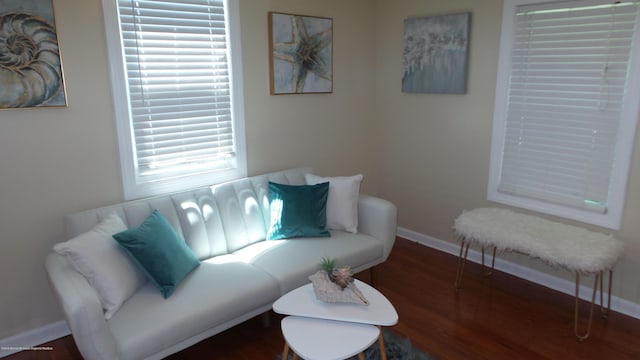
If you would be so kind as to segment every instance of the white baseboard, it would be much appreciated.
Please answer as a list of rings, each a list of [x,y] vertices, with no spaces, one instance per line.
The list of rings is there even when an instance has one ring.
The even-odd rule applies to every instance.
[[[70,330],[66,322],[67,321],[59,321],[6,338],[0,340],[0,358],[8,356],[21,351],[47,351],[52,349],[43,348],[38,346],[40,345],[70,334]]]
[[[496,257],[495,268],[496,269],[515,276],[572,296],[574,296],[575,290],[575,283],[543,272]],[[398,236],[455,256],[459,255],[460,247],[459,245],[422,234],[405,228],[399,227],[397,231]],[[636,318],[640,320],[640,304],[635,303],[612,295],[611,300],[611,310]],[[580,290],[580,298],[591,301],[592,287],[581,285]],[[481,263],[481,252],[475,250],[470,248],[467,259],[476,263]]]

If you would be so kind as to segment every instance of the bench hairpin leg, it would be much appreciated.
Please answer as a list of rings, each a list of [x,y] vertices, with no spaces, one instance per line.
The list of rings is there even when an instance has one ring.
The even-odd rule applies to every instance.
[[[586,332],[582,335],[580,335],[578,330],[579,310],[579,290],[580,274],[576,270],[576,288],[575,297],[574,320],[574,333],[579,341],[583,341],[589,337],[592,323],[593,316],[593,312],[597,289],[598,289],[598,283],[601,279],[600,278],[601,273],[596,273],[595,276],[593,290],[590,307],[588,320]]]
[[[481,260],[482,272],[484,275],[485,271],[485,247],[484,244],[481,248]]]
[[[456,276],[454,285],[457,290],[460,286],[461,281],[464,269],[464,266],[467,258],[470,242],[466,242],[464,237],[461,237],[461,243],[458,261]]]
[[[494,245],[493,250],[491,269],[487,271],[485,271],[485,249],[483,245],[482,250],[482,268],[483,276],[487,277],[492,275],[495,266],[495,262],[496,248]]]
[[[492,260],[491,272],[492,274],[495,267],[495,261],[496,251],[497,247],[495,245],[493,249]]]
[[[611,305],[611,297],[612,281],[612,277],[613,269],[605,270],[608,271],[608,276],[607,305],[605,309],[603,298],[603,289],[604,275],[604,271],[600,273],[601,274],[600,287],[600,297],[601,313],[602,317],[607,318],[609,314]]]

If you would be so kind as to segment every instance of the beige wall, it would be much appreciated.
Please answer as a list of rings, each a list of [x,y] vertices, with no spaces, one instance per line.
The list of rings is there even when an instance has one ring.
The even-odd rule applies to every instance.
[[[383,152],[381,183],[382,195],[395,202],[399,209],[399,226],[436,238],[454,242],[451,226],[454,218],[463,210],[482,206],[495,205],[486,201],[493,112],[502,10],[502,0],[460,0],[440,1],[402,0],[392,1],[376,0],[376,66],[377,80],[376,95],[377,113],[385,134]],[[404,18],[453,13],[472,11],[468,92],[464,95],[404,94],[399,90],[402,68],[401,48]],[[622,230],[614,234],[627,243],[627,252],[617,267],[614,279],[614,294],[632,302],[640,303],[640,282],[636,281],[640,269],[640,198],[640,150],[637,146],[634,154]],[[507,255],[509,260],[570,279],[570,275],[564,271],[551,269],[537,261],[530,261],[523,256]]]
[[[56,0],[55,9],[67,85],[69,108],[26,110],[7,110],[0,112],[0,228],[2,232],[0,258],[0,338],[60,320],[61,316],[45,277],[44,258],[54,243],[63,240],[62,216],[66,213],[119,201],[122,196],[113,117],[106,62],[106,49],[102,27],[102,19],[98,0],[86,1]]]
[[[361,172],[365,173],[364,188],[372,192],[376,184],[372,172],[376,159],[370,155],[378,149],[379,135],[373,123],[374,111],[371,102],[374,92],[375,47],[372,38],[374,27],[374,9],[370,0],[346,1],[336,0],[328,1],[300,0],[262,1],[245,0],[241,2],[241,14],[247,131],[250,173],[259,173],[296,164],[311,164],[319,174],[343,174]],[[267,24],[269,11],[333,18],[333,57],[334,85],[333,94],[269,96]]]
[[[64,240],[62,219],[64,214],[122,201],[122,191],[100,0],[55,0],[54,5],[67,85],[69,108],[58,109],[14,110],[0,112],[0,228],[2,245],[0,252],[0,339],[61,320],[62,316],[47,283],[43,262],[54,243]],[[267,1],[241,0],[241,11],[244,69],[249,174],[255,174],[301,165],[311,166],[323,175],[365,173],[364,191],[374,192],[376,188],[372,153],[377,148],[379,140],[371,124],[374,113],[370,103],[374,93],[374,44],[371,38],[374,22],[374,12],[369,0],[291,1]],[[329,95],[309,95],[269,96],[268,72],[267,11],[274,11],[330,17],[334,18],[334,93]]]
[[[451,221],[464,209],[485,205],[502,0],[391,0],[273,0],[267,1],[241,0],[241,11],[249,174],[308,164],[324,175],[365,173],[364,191],[383,195],[398,204],[400,227],[452,242]],[[57,321],[62,318],[45,278],[43,259],[54,243],[64,240],[62,218],[67,213],[123,201],[110,92],[100,0],[55,0],[56,18],[63,54],[69,102],[68,109],[44,109],[0,112],[0,229],[2,233],[0,267],[0,339]],[[400,93],[402,33],[403,20],[408,17],[472,11],[471,46],[467,95],[421,95]],[[267,17],[268,10],[334,18],[334,94],[325,95],[268,96]],[[629,243],[629,250],[617,270],[614,293],[628,300],[640,303],[640,285],[635,278],[640,269],[640,246],[636,234],[640,233],[640,165],[640,153],[635,152],[623,228],[617,235]],[[549,272],[546,267],[518,256],[510,259]]]

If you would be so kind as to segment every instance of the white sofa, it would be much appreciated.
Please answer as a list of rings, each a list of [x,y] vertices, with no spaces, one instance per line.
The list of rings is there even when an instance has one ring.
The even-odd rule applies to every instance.
[[[354,272],[365,270],[385,261],[391,252],[396,232],[396,207],[386,200],[361,194],[358,200],[358,233],[331,230],[331,237],[265,241],[269,223],[268,182],[296,185],[305,184],[305,174],[310,173],[310,169],[298,168],[243,179],[209,188],[202,188],[169,195],[122,203],[69,215],[65,218],[66,232],[69,239],[89,231],[106,216],[114,211],[123,219],[127,227],[137,227],[155,208],[163,215],[201,261],[200,265],[185,278],[170,297],[165,299],[151,282],[147,281],[107,320],[97,293],[84,276],[76,270],[65,256],[52,252],[46,257],[46,268],[51,283],[80,352],[87,359],[124,359],[163,358],[233,326],[270,310],[273,302],[283,294],[308,282],[308,277],[317,270],[322,257],[335,258],[339,264],[350,265]]]

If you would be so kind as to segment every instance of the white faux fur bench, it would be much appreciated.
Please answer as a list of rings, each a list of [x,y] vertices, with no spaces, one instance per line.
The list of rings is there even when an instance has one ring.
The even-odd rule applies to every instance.
[[[534,216],[514,212],[510,210],[497,208],[480,208],[469,211],[465,211],[455,220],[454,230],[461,240],[461,244],[455,286],[459,288],[470,244],[480,245],[482,249],[482,264],[484,268],[484,248],[493,248],[492,271],[494,266],[496,251],[512,251],[525,254],[542,260],[552,266],[564,268],[576,273],[575,311],[574,316],[574,333],[580,341],[589,337],[597,288],[600,286],[600,306],[603,307],[603,274],[608,271],[608,299],[607,312],[610,308],[611,286],[613,267],[623,252],[623,243],[610,235],[594,232],[578,227],[551,221]],[[581,275],[594,275],[594,284],[590,310],[586,333],[580,335],[578,329],[578,314],[579,284]]]

